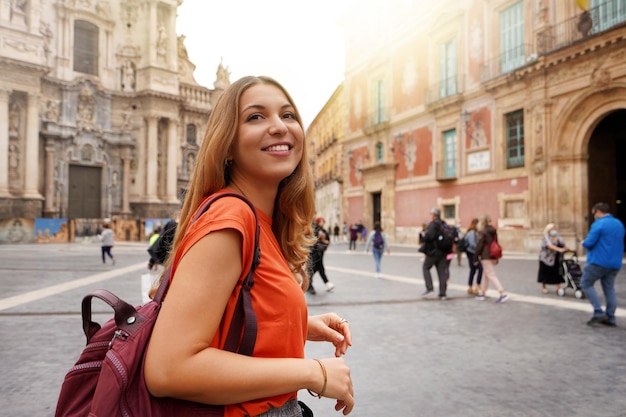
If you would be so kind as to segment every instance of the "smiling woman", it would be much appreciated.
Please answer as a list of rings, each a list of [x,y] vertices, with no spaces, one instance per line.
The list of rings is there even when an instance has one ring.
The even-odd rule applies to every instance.
[[[302,417],[297,400],[298,390],[305,389],[336,400],[336,410],[349,414],[354,406],[354,394],[349,369],[342,357],[352,343],[349,325],[333,312],[309,317],[303,289],[307,287],[306,265],[309,247],[312,242],[310,224],[315,211],[311,172],[306,166],[307,157],[302,124],[293,100],[280,84],[268,77],[244,77],[226,88],[211,113],[180,216],[177,232],[167,265],[171,267],[171,285],[154,328],[145,361],[146,384],[153,395],[183,399],[212,405],[223,410],[223,416]],[[254,214],[248,205],[236,197],[226,196],[214,202],[207,211],[195,220],[197,211],[207,199],[224,192],[235,192],[248,198],[258,215],[260,232],[258,242],[261,256],[250,292],[258,330],[251,356],[228,350],[229,329],[239,302],[247,272],[254,256],[254,244],[257,227]],[[304,348],[306,340],[331,342],[335,348],[335,358],[304,359]]]
[[[281,80],[299,103],[304,128],[310,123],[343,80],[345,53],[343,32],[339,25],[339,17],[348,0],[320,0],[313,2],[291,2],[287,8],[282,0],[268,0],[261,3],[251,0],[236,0],[217,2],[187,0],[178,8],[177,25],[179,35],[185,35],[185,45],[190,58],[197,68],[194,76],[200,84],[211,88],[216,80],[216,71],[222,59],[231,72],[231,80],[247,74],[267,74]],[[212,20],[207,25],[207,18]]]

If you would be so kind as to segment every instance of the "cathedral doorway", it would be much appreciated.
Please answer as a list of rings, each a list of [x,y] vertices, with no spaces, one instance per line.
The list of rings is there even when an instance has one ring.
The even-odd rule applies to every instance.
[[[101,218],[102,206],[101,207],[102,172],[102,168],[76,165],[70,165],[69,180],[68,217],[72,219],[92,219]]]
[[[586,212],[589,219],[589,225],[591,225],[590,209],[596,202],[605,202],[610,206],[612,214],[626,224],[626,135],[626,108],[608,114],[597,126],[592,133],[588,145],[588,208]]]

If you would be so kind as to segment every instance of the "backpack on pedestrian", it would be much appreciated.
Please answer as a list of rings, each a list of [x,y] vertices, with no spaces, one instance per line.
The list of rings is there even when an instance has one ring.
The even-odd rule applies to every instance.
[[[75,365],[66,373],[57,404],[55,417],[120,416],[136,417],[197,416],[223,416],[224,406],[208,405],[171,398],[152,396],[146,387],[143,366],[145,353],[152,331],[170,282],[171,265],[163,278],[154,299],[142,306],[134,307],[106,290],[95,290],[84,297],[82,303],[82,326],[87,339],[87,344]],[[259,239],[260,229],[257,218],[254,241],[255,245],[254,256],[240,293],[226,341],[225,350],[251,356],[256,342],[257,322],[252,306],[250,291],[253,285],[254,272],[260,261]],[[98,298],[113,308],[115,316],[102,326],[92,320],[92,298]],[[223,193],[208,200],[198,211],[193,221],[206,211],[211,203],[220,197],[233,196],[242,199],[250,206],[256,218],[256,211],[251,203],[239,194]]]
[[[377,229],[374,234],[373,241],[373,247],[377,249],[381,249],[384,248],[384,239],[381,232]]]
[[[457,245],[457,250],[461,252],[465,252],[469,247],[469,243],[467,239],[467,235],[465,235],[458,240]]]
[[[441,251],[447,254],[451,252],[454,244],[454,232],[453,228],[446,223],[441,221],[439,234],[436,237],[435,246]]]

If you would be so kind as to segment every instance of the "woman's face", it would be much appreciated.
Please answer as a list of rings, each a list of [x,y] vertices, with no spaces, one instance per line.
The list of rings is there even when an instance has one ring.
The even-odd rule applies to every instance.
[[[269,84],[257,84],[247,89],[240,98],[238,132],[232,150],[232,157],[234,161],[234,168],[232,172],[232,178],[235,182],[241,180],[251,183],[271,184],[276,186],[293,172],[301,161],[304,143],[304,132],[296,117],[295,110],[283,92],[276,86]]]

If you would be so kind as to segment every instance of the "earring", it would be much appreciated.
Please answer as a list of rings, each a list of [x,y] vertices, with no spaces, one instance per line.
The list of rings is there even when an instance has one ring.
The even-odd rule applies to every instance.
[[[230,167],[232,165],[233,161],[232,159],[226,159],[224,162],[224,166],[226,167]]]

